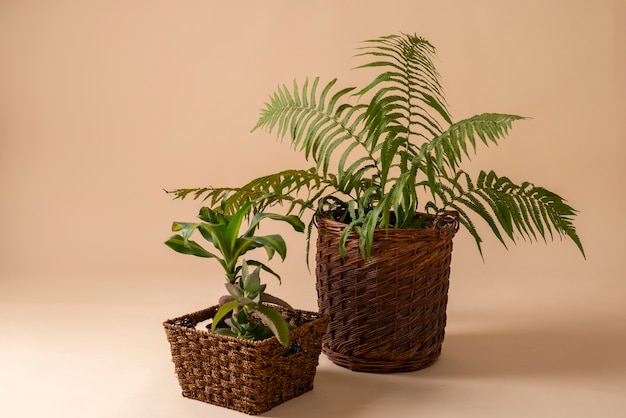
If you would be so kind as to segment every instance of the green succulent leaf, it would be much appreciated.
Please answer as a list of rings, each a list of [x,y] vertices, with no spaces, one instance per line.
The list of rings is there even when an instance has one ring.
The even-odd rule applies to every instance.
[[[239,286],[233,283],[227,283],[229,282],[225,283],[225,286],[230,296],[235,300],[239,299],[240,298],[244,295],[242,291]]]
[[[223,335],[231,337],[235,337],[235,338],[239,336],[237,333],[228,328],[218,328],[213,331],[214,332],[217,334]]]
[[[278,340],[283,346],[287,347],[289,343],[289,327],[287,323],[280,313],[276,310],[266,306],[260,305],[257,309],[257,313],[265,325],[269,327]]]
[[[217,325],[224,317],[235,309],[240,304],[236,301],[232,301],[224,304],[225,305],[220,306],[213,318],[212,325],[212,331],[215,331]]]
[[[219,302],[218,303],[220,306],[225,304],[226,303],[236,300],[237,299],[230,294],[228,295],[224,295],[219,298]]]
[[[255,309],[258,302],[258,298],[259,296],[258,294],[256,295],[244,296],[238,299],[238,303],[249,311],[251,311]]]
[[[251,273],[244,272],[242,275],[242,282],[244,294],[249,297],[254,297],[260,292],[261,288],[261,282],[259,272],[260,274],[261,267],[259,266]],[[243,265],[246,266],[246,262],[244,261]]]
[[[271,295],[267,293],[262,293],[261,295],[260,302],[269,303],[271,303],[276,305],[281,306],[284,308],[292,310],[293,309],[291,305],[282,299],[278,297]]]

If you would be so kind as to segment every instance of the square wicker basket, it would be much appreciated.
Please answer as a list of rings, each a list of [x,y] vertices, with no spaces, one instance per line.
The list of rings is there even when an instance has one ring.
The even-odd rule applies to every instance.
[[[284,348],[274,337],[261,341],[257,341],[234,338],[196,329],[196,325],[213,317],[219,307],[213,307],[164,322],[165,331],[171,347],[172,358],[183,396],[252,415],[259,414],[312,389],[321,350],[321,341],[328,325],[329,317],[318,313],[296,310],[283,312],[287,322],[294,326],[290,333],[290,347]]]

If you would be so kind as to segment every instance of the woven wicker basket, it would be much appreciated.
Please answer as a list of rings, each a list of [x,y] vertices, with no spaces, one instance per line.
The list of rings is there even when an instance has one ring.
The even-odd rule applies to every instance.
[[[439,224],[438,229],[380,229],[375,232],[371,258],[364,262],[359,250],[358,236],[354,233],[348,238],[346,254],[342,257],[338,250],[341,235],[346,225],[320,216],[316,217],[318,232],[316,265],[318,304],[321,312],[330,314],[330,323],[322,344],[323,351],[334,363],[355,371],[372,372],[402,372],[418,370],[431,365],[440,355],[446,321],[446,310],[453,236],[458,231],[458,215],[451,211]]]
[[[171,347],[172,358],[183,396],[252,415],[259,414],[312,389],[321,349],[321,340],[328,324],[328,316],[311,312],[295,310],[282,312],[288,322],[296,327],[290,331],[290,346],[286,349],[274,338],[258,341],[239,339],[195,329],[196,324],[214,317],[218,307],[213,307],[164,322],[165,331]]]

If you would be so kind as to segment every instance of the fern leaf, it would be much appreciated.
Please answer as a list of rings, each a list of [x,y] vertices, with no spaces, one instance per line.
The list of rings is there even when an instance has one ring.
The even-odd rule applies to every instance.
[[[249,202],[253,202],[254,207],[257,211],[276,205],[289,204],[288,214],[298,208],[300,215],[305,210],[311,208],[315,199],[328,188],[333,186],[328,178],[321,177],[314,168],[307,170],[288,170],[257,178],[240,187],[208,187],[192,189],[179,189],[166,192],[181,200],[190,194],[194,194],[194,199],[201,199],[208,202],[211,207],[220,206],[225,213],[232,214]]]
[[[333,87],[336,83],[336,79],[328,83],[317,98],[313,97],[318,89],[314,88],[308,93],[308,80],[301,89],[295,81],[292,92],[283,84],[266,104],[257,123],[253,129],[263,128],[270,133],[276,130],[276,134],[279,139],[283,139],[286,134],[290,134],[292,147],[303,151],[306,159],[312,158],[315,162],[317,169],[321,170],[324,175],[328,175],[334,150],[345,142],[353,142],[358,144],[360,149],[368,150],[362,140],[364,133],[358,131],[363,119],[363,112],[367,107],[363,105],[353,106],[343,101],[354,88],[348,87],[333,92]],[[320,79],[316,78],[313,83],[314,87],[318,85]]]
[[[377,60],[363,65],[357,68],[380,67],[387,67],[387,71],[380,74],[365,87],[356,93],[361,96],[374,89],[378,89],[382,86],[394,89],[400,96],[405,98],[405,104],[409,111],[406,117],[410,131],[417,123],[417,119],[422,119],[429,125],[436,127],[436,131],[441,132],[440,124],[428,111],[420,112],[412,110],[417,109],[426,110],[417,103],[422,102],[428,108],[434,111],[447,123],[452,123],[451,118],[447,110],[438,74],[431,60],[436,50],[427,40],[413,35],[397,35],[366,41],[368,45],[360,49],[365,50],[358,56],[373,56]]]
[[[510,128],[513,121],[520,120],[526,118],[516,115],[501,114],[489,113],[483,113],[453,124],[444,132],[430,141],[425,145],[430,152],[434,153],[436,159],[440,170],[444,169],[444,162],[451,171],[455,171],[458,167],[464,156],[470,158],[467,141],[471,145],[474,152],[476,152],[476,136],[480,139],[483,144],[488,145],[490,141],[497,145],[499,140],[505,136]]]
[[[573,241],[584,257],[584,249],[571,219],[577,212],[558,195],[544,188],[534,186],[527,181],[518,186],[506,177],[501,177],[492,172],[480,172],[475,182],[471,181],[468,174],[461,171],[456,178],[439,177],[449,186],[445,186],[443,182],[437,187],[437,196],[442,202],[444,208],[451,208],[460,212],[463,224],[474,237],[480,249],[479,235],[464,212],[460,210],[460,206],[464,206],[485,220],[502,243],[505,244],[500,231],[504,231],[513,243],[518,235],[536,242],[538,235],[545,240],[549,234],[552,240],[557,233],[561,238],[567,237]],[[434,203],[430,206],[437,207]]]

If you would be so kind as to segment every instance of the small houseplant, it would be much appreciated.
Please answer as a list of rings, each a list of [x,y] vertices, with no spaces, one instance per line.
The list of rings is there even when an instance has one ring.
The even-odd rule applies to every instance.
[[[517,183],[492,171],[481,171],[474,177],[460,166],[481,145],[498,144],[521,116],[486,112],[454,123],[447,108],[437,71],[432,60],[436,50],[425,38],[401,33],[366,41],[357,55],[369,60],[357,68],[377,71],[371,82],[361,88],[335,88],[336,79],[322,85],[318,77],[290,87],[280,86],[267,102],[254,129],[264,129],[290,141],[293,147],[316,164],[307,170],[287,170],[257,178],[240,187],[181,189],[172,191],[179,199],[191,194],[214,204],[224,199],[227,213],[252,200],[258,210],[288,203],[288,213],[304,214],[308,209],[314,213],[308,229],[309,238],[314,223],[318,228],[316,264],[318,303],[322,312],[332,312],[331,321],[323,346],[324,352],[336,363],[354,370],[382,372],[415,370],[430,365],[440,354],[444,333],[452,239],[460,225],[472,235],[482,256],[481,239],[476,220],[481,220],[505,247],[508,241],[548,239],[557,236],[571,239],[584,256],[583,246],[572,222],[576,212],[560,195],[528,182]]]
[[[200,210],[198,223],[173,222],[172,230],[178,233],[166,241],[166,245],[180,253],[217,260],[225,271],[227,295],[221,297],[218,304],[207,309],[167,321],[164,325],[183,396],[250,414],[259,414],[285,401],[312,389],[321,346],[321,340],[328,323],[328,317],[317,313],[295,310],[286,302],[265,292],[266,285],[261,283],[260,272],[266,271],[280,280],[280,276],[264,263],[256,260],[243,261],[243,255],[257,248],[264,249],[269,260],[277,252],[284,261],[286,254],[286,243],[280,235],[256,236],[255,232],[263,219],[272,219],[288,223],[297,231],[303,232],[304,224],[297,216],[254,212],[244,233],[242,227],[252,204],[247,203],[231,216],[205,207]],[[210,252],[191,238],[196,230],[217,252]],[[205,330],[197,329],[199,323],[210,321]]]

